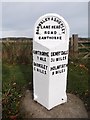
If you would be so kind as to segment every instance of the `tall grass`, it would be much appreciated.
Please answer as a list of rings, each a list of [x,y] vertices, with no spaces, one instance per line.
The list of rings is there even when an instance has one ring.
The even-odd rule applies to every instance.
[[[2,61],[6,63],[11,63],[12,64],[16,63],[29,64],[32,62],[32,41],[28,40],[30,41],[3,41],[2,44]]]

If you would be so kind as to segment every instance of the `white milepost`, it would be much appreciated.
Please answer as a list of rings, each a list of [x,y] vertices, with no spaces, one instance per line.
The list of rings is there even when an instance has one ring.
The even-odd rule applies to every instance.
[[[36,101],[45,107],[49,110],[58,105],[63,103],[67,102],[66,88],[67,84],[67,67],[68,61],[69,43],[69,27],[67,23],[64,19],[64,18],[55,13],[51,13],[40,17],[37,21],[35,25],[34,31],[33,50],[33,78],[34,96],[34,100]]]

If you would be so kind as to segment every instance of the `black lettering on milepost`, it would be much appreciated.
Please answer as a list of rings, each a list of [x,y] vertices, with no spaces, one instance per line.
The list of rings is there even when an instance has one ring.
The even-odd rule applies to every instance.
[[[50,16],[52,17],[48,17],[42,18],[44,19],[40,21],[40,24],[39,22],[36,28],[36,33],[38,37],[38,40],[62,40],[62,36],[64,33],[64,36],[66,32],[66,28],[63,22],[60,18],[53,16],[54,17]],[[48,21],[53,22],[53,24],[47,24]],[[52,34],[52,38],[51,36]]]

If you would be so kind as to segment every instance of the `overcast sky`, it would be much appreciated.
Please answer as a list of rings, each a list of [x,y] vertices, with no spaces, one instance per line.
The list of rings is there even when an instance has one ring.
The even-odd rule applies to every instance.
[[[3,32],[2,37],[8,37],[17,36],[18,37],[22,36],[29,37],[33,37],[34,25],[37,19],[41,16],[47,13],[56,13],[60,15],[65,18],[65,19],[68,23],[70,28],[70,35],[73,34],[79,34],[80,37],[87,37],[88,35],[88,2],[2,2],[2,30]]]

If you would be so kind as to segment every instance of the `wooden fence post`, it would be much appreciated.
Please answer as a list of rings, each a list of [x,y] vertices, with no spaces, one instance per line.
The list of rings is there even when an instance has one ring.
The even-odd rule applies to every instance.
[[[72,57],[78,57],[78,34],[73,34],[71,38],[70,45],[70,53]]]
[[[78,54],[78,34],[74,34],[76,35],[73,35],[73,42],[74,52],[77,52]]]

